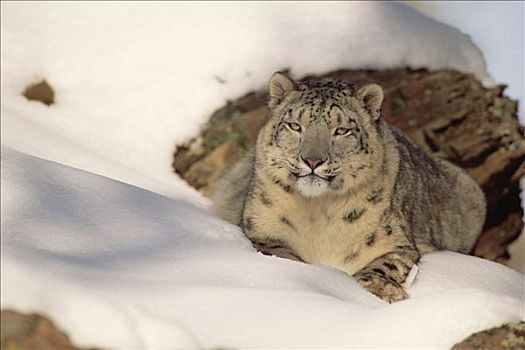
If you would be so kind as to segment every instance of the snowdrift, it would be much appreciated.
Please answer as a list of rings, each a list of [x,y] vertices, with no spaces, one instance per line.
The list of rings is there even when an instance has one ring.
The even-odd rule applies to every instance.
[[[523,319],[524,276],[499,264],[447,251],[425,255],[415,280],[409,290],[410,299],[390,305],[369,294],[344,273],[324,266],[316,266],[263,255],[255,251],[237,228],[212,217],[205,211],[185,201],[172,199],[106,178],[2,148],[2,306],[45,312],[67,330],[78,344],[117,348],[179,348],[208,347],[224,345],[243,348],[316,348],[378,347],[383,348],[447,348],[474,332],[506,322]]]

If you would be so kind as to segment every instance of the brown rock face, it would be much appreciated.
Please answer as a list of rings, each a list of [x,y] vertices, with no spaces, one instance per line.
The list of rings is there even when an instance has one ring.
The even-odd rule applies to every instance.
[[[73,350],[78,349],[72,345],[67,335],[55,327],[55,325],[48,319],[42,316],[35,314],[30,315],[18,313],[10,310],[1,310],[1,348],[7,350],[23,350],[27,349],[50,350]]]
[[[503,96],[504,86],[485,88],[472,76],[449,70],[433,72],[422,70],[395,69],[382,71],[358,70],[343,70],[330,73],[325,76],[354,82],[358,86],[372,81],[381,84],[386,94],[381,115],[391,124],[401,129],[428,153],[448,160],[463,168],[475,179],[485,192],[489,206],[486,224],[475,250],[475,255],[501,262],[508,260],[507,246],[519,236],[523,226],[519,195],[519,180],[525,173],[525,141],[523,128],[519,125],[516,114],[518,103]],[[174,170],[191,185],[207,195],[213,190],[219,177],[245,154],[248,149],[254,145],[258,130],[265,124],[267,112],[265,92],[253,92],[235,101],[231,101],[212,115],[199,136],[176,148],[173,164]]]

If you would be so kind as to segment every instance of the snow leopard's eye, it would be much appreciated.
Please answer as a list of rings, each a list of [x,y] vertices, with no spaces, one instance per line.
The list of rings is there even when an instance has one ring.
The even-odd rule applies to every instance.
[[[290,130],[298,132],[301,132],[301,126],[297,123],[291,122],[287,122],[286,125]]]
[[[339,127],[334,130],[334,135],[339,136],[347,136],[352,134],[353,133],[352,129]]]

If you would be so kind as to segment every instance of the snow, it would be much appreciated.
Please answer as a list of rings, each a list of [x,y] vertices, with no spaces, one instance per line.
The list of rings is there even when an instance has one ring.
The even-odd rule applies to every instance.
[[[391,305],[375,298],[342,272],[323,266],[309,265],[256,253],[238,228],[212,217],[205,211],[186,201],[171,199],[124,183],[7,149],[2,149],[2,307],[44,311],[71,333],[74,341],[85,346],[124,348],[212,347],[222,345],[242,348],[309,347],[428,347],[447,348],[471,333],[509,321],[524,319],[525,276],[499,264],[451,252],[443,252],[425,255],[413,284],[409,289],[410,299]]]
[[[524,276],[503,266],[480,259],[447,252],[424,255],[410,290],[410,299],[390,306],[369,294],[341,271],[265,256],[254,251],[238,228],[212,217],[206,210],[209,202],[172,173],[171,158],[174,146],[194,136],[211,111],[248,91],[264,88],[271,73],[291,66],[293,75],[319,74],[338,68],[392,68],[400,66],[456,69],[474,74],[486,84],[492,83],[480,51],[464,34],[396,3],[363,2],[333,3],[62,3],[2,3],[1,98],[2,148],[2,243],[1,306],[49,314],[79,345],[107,348],[196,348],[222,346],[246,348],[305,347],[448,347],[476,331],[524,318]],[[25,87],[44,78],[56,89],[56,103],[49,107],[20,96]]]

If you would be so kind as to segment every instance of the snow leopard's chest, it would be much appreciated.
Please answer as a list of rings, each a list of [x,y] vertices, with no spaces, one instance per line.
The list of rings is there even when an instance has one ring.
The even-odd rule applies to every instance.
[[[370,201],[370,192],[335,200],[331,198],[313,200],[291,194],[278,196],[273,196],[272,205],[268,206],[255,200],[248,202],[245,218],[249,223],[249,230],[245,230],[248,237],[253,241],[261,240],[281,242],[292,250],[304,261],[310,263],[328,265],[351,274],[355,273],[393,244],[392,237],[395,224],[391,218],[385,216],[390,202],[384,198],[379,201]],[[387,193],[375,194],[384,197]]]

